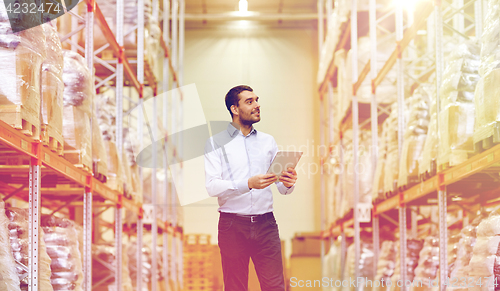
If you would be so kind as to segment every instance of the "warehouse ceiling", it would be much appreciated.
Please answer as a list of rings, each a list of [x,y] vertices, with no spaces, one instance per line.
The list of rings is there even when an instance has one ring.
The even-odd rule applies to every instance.
[[[259,26],[290,28],[315,28],[317,24],[316,13],[317,15],[317,0],[248,0],[248,13],[239,13],[239,0],[186,0],[186,28],[200,28],[223,27],[234,26],[235,22],[243,20]]]

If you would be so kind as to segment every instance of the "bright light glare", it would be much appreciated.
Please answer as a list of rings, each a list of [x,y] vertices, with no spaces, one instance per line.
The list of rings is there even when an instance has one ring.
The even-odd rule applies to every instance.
[[[239,11],[242,12],[247,12],[248,10],[248,4],[247,0],[240,0],[239,3]]]
[[[394,0],[394,4],[399,5],[397,4],[402,5],[403,9],[404,9],[410,12],[415,10],[416,5],[419,0]]]

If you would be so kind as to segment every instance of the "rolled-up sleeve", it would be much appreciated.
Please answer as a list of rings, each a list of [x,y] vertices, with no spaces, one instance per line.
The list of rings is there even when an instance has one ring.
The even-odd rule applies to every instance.
[[[234,195],[240,195],[249,192],[250,190],[248,186],[248,179],[235,180],[229,179],[223,179],[222,172],[223,174],[223,167],[224,159],[222,151],[222,148],[218,147],[213,144],[213,139],[208,139],[205,148],[205,156],[204,154],[205,167],[206,189],[210,197],[226,197]]]

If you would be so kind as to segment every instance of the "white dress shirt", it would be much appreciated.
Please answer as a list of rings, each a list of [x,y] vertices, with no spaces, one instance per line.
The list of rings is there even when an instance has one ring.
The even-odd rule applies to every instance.
[[[205,164],[206,188],[210,197],[218,197],[219,211],[242,214],[262,214],[273,211],[273,201],[271,185],[263,189],[248,189],[248,179],[253,176],[266,173],[272,161],[278,150],[276,142],[271,135],[257,131],[254,127],[246,137],[230,123],[227,129],[209,138],[205,147]],[[284,195],[292,193],[294,186],[288,188],[280,181],[275,182],[280,193]]]

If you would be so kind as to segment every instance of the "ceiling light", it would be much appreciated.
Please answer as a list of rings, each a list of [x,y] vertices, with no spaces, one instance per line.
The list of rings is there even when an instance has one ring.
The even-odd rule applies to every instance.
[[[239,3],[239,11],[242,12],[247,12],[248,10],[248,1],[246,0],[240,0]]]

